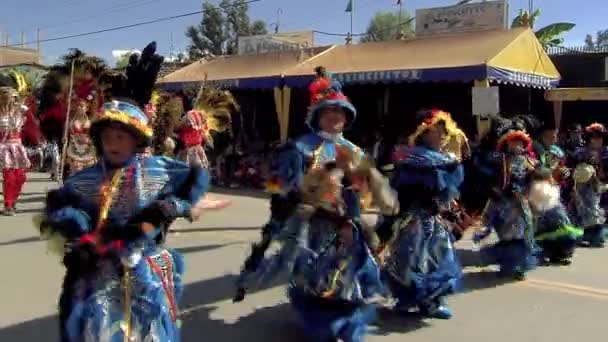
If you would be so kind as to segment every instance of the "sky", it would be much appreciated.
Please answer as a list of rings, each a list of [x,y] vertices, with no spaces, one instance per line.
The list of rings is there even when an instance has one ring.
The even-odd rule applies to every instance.
[[[0,14],[0,31],[9,33],[12,43],[20,43],[21,31],[26,32],[27,41],[35,41],[36,28],[41,28],[42,38],[52,38],[141,22],[200,10],[203,0],[1,0],[3,5]],[[202,15],[194,16],[102,34],[43,43],[41,47],[44,63],[53,63],[70,48],[80,48],[86,52],[102,57],[112,64],[115,60],[111,51],[141,49],[150,41],[157,41],[159,52],[164,55],[184,50],[188,43],[184,33],[186,27],[199,23]],[[349,31],[350,17],[345,11],[348,0],[262,0],[250,5],[250,18],[264,20],[269,23],[276,23],[279,12],[280,31],[296,31],[315,30],[328,32],[345,33]],[[566,46],[583,46],[585,35],[608,27],[608,0],[534,0],[534,6],[542,9],[542,14],[536,28],[555,22],[572,22],[577,24],[573,31],[566,35]],[[382,10],[396,10],[395,0],[354,0],[353,30],[356,34],[364,32],[373,14]],[[413,14],[416,8],[428,8],[455,4],[458,0],[403,0],[404,8]],[[322,45],[343,42],[343,38],[315,34],[315,44]],[[528,8],[528,0],[510,0],[510,19],[514,18],[519,8]],[[209,0],[216,5],[221,0]]]

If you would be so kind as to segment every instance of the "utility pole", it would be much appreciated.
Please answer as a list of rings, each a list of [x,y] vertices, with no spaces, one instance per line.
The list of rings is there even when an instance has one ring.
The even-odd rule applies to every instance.
[[[36,49],[38,53],[39,55],[40,53],[40,48],[41,32],[40,28],[37,29],[36,38]]]
[[[397,39],[399,40],[403,40],[404,38],[404,33],[402,24],[402,15],[403,1],[405,0],[399,0],[398,3],[399,7],[398,20],[398,34]]]
[[[276,18],[275,30],[275,34],[279,33],[280,27],[280,17],[283,13],[283,12],[282,8],[278,8],[277,11],[276,16],[277,20]]]
[[[26,46],[26,36],[25,31],[21,31],[21,47],[25,48]]]

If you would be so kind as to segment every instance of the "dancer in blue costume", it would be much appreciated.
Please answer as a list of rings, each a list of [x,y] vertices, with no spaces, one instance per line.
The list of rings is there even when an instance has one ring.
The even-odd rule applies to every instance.
[[[457,128],[448,113],[437,110],[424,110],[417,113],[416,118],[418,124],[415,131],[408,138],[408,145],[395,152],[395,161],[396,169],[392,184],[399,193],[400,213],[393,226],[394,235],[387,247],[388,252],[384,272],[384,278],[392,295],[397,301],[396,310],[407,311],[416,306],[423,315],[435,318],[448,319],[453,315],[446,304],[446,296],[455,292],[458,288],[462,272],[450,238],[451,223],[444,215],[450,213],[453,202],[458,197],[458,188],[463,181],[463,168],[455,156],[441,152],[444,141],[451,131]]]
[[[536,266],[538,252],[534,238],[534,222],[528,199],[528,195],[531,177],[537,166],[536,160],[532,157],[531,146],[531,139],[525,131],[525,126],[516,121],[495,119],[501,123],[496,126],[498,134],[497,150],[500,154],[502,161],[500,169],[496,173],[497,184],[482,216],[482,229],[474,235],[474,241],[479,242],[488,236],[493,230],[498,234],[499,242],[481,249],[482,260],[486,263],[500,265],[500,275],[521,280],[525,278],[525,273]]]
[[[280,171],[279,175],[290,175],[298,195],[297,208],[273,237],[273,241],[283,241],[276,254],[267,254],[259,263],[255,273],[250,273],[248,277],[248,288],[265,285],[282,270],[290,270],[290,279],[288,295],[306,330],[314,341],[362,341],[367,329],[367,325],[375,319],[376,308],[372,301],[382,290],[379,268],[369,247],[360,220],[360,196],[361,182],[368,181],[376,200],[386,212],[394,212],[398,206],[395,193],[391,190],[387,181],[362,158],[361,150],[342,137],[342,130],[355,119],[356,110],[341,92],[338,83],[322,76],[310,87],[313,94],[308,124],[317,133],[309,134],[298,140],[295,144],[280,151],[275,170]],[[307,167],[302,166],[304,160]]]
[[[552,125],[544,124],[536,133],[537,138],[533,143],[533,148],[539,162],[539,169],[536,174],[540,181],[530,190],[530,201],[536,220],[536,241],[542,252],[540,262],[561,265],[569,265],[578,240],[583,234],[583,230],[573,224],[568,216],[566,208],[562,203],[561,197],[562,189],[567,189],[566,184],[570,177],[570,172],[565,163],[565,153],[555,144],[557,140],[557,131]]]
[[[183,288],[184,263],[181,254],[161,246],[169,225],[177,218],[197,219],[201,210],[197,204],[208,189],[209,177],[206,171],[163,157],[147,157],[141,154],[151,141],[152,133],[142,108],[148,101],[162,58],[155,54],[155,42],[146,47],[139,58],[132,57],[125,76],[116,76],[111,91],[115,101],[105,104],[90,128],[91,137],[100,155],[99,161],[93,166],[82,170],[68,178],[61,188],[48,193],[44,217],[41,226],[41,232],[67,248],[60,250],[67,270],[59,303],[61,340],[74,342],[89,341],[179,341],[179,303]]]
[[[342,93],[340,83],[332,79],[331,75],[322,66],[315,69],[317,75],[316,79],[310,86],[312,108],[306,121],[312,132],[279,148],[271,159],[271,177],[267,183],[267,190],[272,194],[271,201],[271,216],[269,221],[262,229],[262,237],[260,241],[252,245],[252,251],[245,261],[237,281],[237,290],[234,298],[235,302],[241,301],[245,297],[250,277],[257,272],[266,251],[274,240],[281,240],[281,233],[284,229],[286,220],[293,214],[300,200],[299,187],[303,173],[310,168],[318,167],[323,163],[335,161],[336,155],[336,146],[340,145],[362,158],[363,151],[344,137],[343,132],[354,120],[356,116],[356,110]],[[325,109],[334,107],[341,109],[339,114]]]
[[[585,229],[582,239],[582,244],[598,248],[603,247],[605,243],[606,223],[605,209],[603,207],[604,202],[602,197],[606,190],[606,182],[608,179],[605,171],[608,166],[608,150],[605,146],[606,138],[608,135],[608,131],[602,124],[594,123],[585,128],[586,141],[587,145],[584,149],[579,150],[576,154],[577,165],[574,174],[574,184],[571,204],[572,216],[574,220],[577,224]]]

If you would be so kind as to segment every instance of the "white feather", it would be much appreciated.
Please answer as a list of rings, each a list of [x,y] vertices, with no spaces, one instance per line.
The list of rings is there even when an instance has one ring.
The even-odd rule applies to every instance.
[[[560,191],[559,186],[552,183],[548,181],[537,181],[532,183],[531,188],[529,194],[529,201],[534,210],[542,213],[554,208],[560,205]]]

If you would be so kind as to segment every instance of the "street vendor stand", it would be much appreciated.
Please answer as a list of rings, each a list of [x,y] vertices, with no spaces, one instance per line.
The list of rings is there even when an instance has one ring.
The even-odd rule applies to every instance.
[[[558,88],[554,89],[550,89],[545,92],[545,100],[553,103],[554,115],[555,123],[556,127],[560,127],[562,119],[563,102],[570,101],[608,101],[608,88]]]

